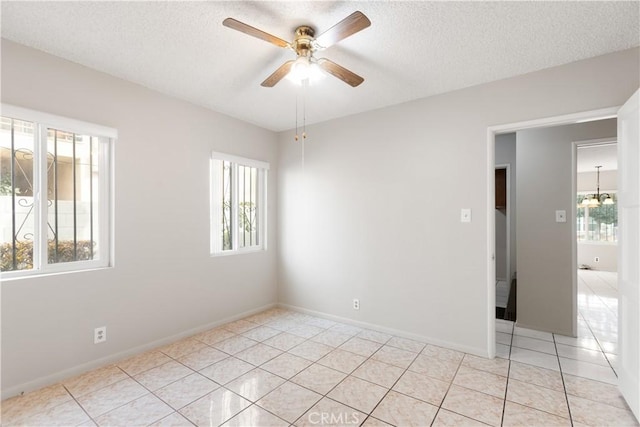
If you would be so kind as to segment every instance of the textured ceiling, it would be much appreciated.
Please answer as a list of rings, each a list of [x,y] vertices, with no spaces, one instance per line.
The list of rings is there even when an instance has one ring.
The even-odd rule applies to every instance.
[[[296,97],[303,97],[295,85],[285,80],[273,88],[263,88],[259,84],[285,61],[294,57],[294,53],[222,26],[223,18],[232,17],[290,41],[296,26],[303,24],[311,25],[320,33],[358,9],[370,18],[372,26],[319,53],[364,77],[366,81],[355,89],[330,76],[308,89],[305,96],[307,123],[314,123],[496,80],[637,46],[640,38],[638,2],[345,2],[326,1],[306,2],[87,2],[24,2],[1,1],[2,37],[24,44],[147,87],[276,131],[294,128]]]

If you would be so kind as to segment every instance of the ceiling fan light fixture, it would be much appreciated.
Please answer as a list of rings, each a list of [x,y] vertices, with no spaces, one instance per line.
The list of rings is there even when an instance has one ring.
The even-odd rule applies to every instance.
[[[299,56],[295,61],[292,66],[290,71],[287,75],[287,79],[297,84],[301,84],[305,80],[309,79],[311,71],[311,65],[309,58],[304,56]]]
[[[322,80],[326,77],[326,74],[316,62],[312,60],[309,72],[309,79],[310,83],[313,83],[318,82]]]
[[[325,76],[324,72],[312,57],[299,56],[293,64],[290,71],[287,76],[287,79],[299,85],[306,80],[310,83],[314,83],[322,80]]]

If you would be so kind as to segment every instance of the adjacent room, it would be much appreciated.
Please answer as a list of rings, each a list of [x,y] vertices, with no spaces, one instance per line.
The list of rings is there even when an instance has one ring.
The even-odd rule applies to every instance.
[[[552,2],[252,2],[246,1],[39,2],[1,1],[0,211],[2,424],[8,426],[90,425],[257,426],[413,426],[480,425],[507,426],[637,426],[640,408],[640,246],[640,133],[640,5],[638,1]]]

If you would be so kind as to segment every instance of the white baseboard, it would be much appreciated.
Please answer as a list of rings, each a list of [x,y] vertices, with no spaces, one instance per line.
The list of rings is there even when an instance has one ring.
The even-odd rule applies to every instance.
[[[187,330],[177,334],[157,340],[120,352],[67,369],[14,386],[1,390],[1,400],[57,383],[95,369],[103,367],[126,358],[179,340],[236,320],[267,310],[276,306],[276,303],[272,303],[225,318],[211,323]]]
[[[294,311],[311,315],[380,332],[447,348],[483,357],[489,357],[488,349],[465,346],[460,344],[408,332],[396,329],[325,313],[283,303],[272,303],[247,311],[161,339],[98,359],[30,381],[2,390],[1,395],[1,400],[54,384],[95,369],[103,367],[118,361],[173,342],[239,319],[244,318],[277,306]]]
[[[517,327],[525,329],[529,329],[537,331],[555,334],[571,337],[573,336],[571,334],[567,335],[561,331],[548,329],[546,328],[542,328],[538,326],[525,324],[521,322],[516,320],[515,325],[515,327]]]
[[[424,336],[419,334],[415,334],[392,328],[385,327],[367,322],[359,321],[343,317],[307,309],[300,307],[282,303],[277,303],[278,307],[284,308],[306,314],[312,315],[318,317],[368,329],[384,333],[414,340],[467,353],[478,356],[488,358],[489,354],[488,349],[465,346],[460,344]]]

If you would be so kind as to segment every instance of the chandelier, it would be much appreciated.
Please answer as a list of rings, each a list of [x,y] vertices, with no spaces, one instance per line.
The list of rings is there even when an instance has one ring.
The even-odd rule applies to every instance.
[[[581,207],[597,207],[601,205],[610,205],[615,204],[610,194],[606,193],[600,194],[599,178],[600,168],[603,166],[596,166],[597,172],[597,190],[595,194],[587,194],[584,198],[581,203]]]

